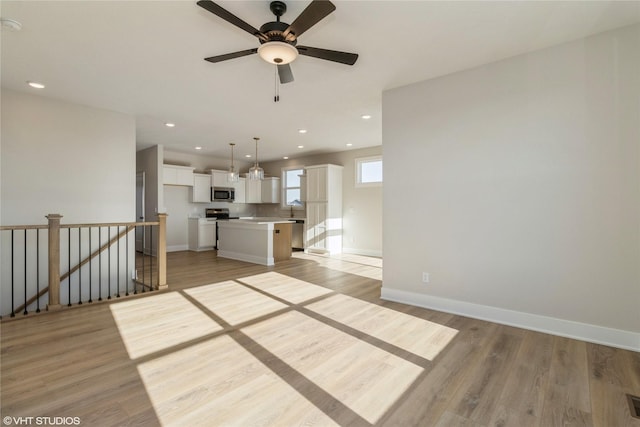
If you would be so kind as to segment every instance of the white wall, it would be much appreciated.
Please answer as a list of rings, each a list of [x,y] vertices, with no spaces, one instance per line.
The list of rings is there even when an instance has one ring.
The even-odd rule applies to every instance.
[[[334,164],[343,166],[343,252],[374,256],[382,256],[382,187],[355,187],[355,158],[374,156],[382,154],[382,146],[373,147],[304,157],[281,161],[261,163],[267,174],[274,176],[281,177],[281,170],[285,167],[308,166],[322,164]],[[258,209],[258,216],[274,216],[287,217],[291,214],[289,209],[281,209],[281,205],[260,205]],[[409,205],[402,203],[398,203],[397,208],[402,211],[409,209]],[[295,216],[303,216],[298,211]]]
[[[384,199],[384,297],[599,342],[640,350],[640,207],[640,26],[636,25],[383,93]],[[398,199],[412,202],[407,209],[398,210]],[[430,272],[430,283],[422,284],[422,272]]]
[[[135,122],[132,116],[2,89],[0,225],[46,224],[45,214],[53,213],[63,214],[62,223],[126,222],[135,220]],[[132,275],[126,269],[126,260],[133,267],[133,238],[131,238],[128,259],[124,241],[118,246],[122,263],[118,271],[115,263],[99,271],[96,264],[90,273],[86,267],[71,277],[71,300],[77,302],[81,273],[82,293],[86,302],[89,292],[89,273],[93,276],[92,295],[95,300],[98,294],[98,276],[122,279],[121,289],[132,285],[127,279]],[[39,260],[36,253],[36,231],[30,231],[27,240],[27,297],[34,295],[47,285],[47,235],[45,229],[39,233]],[[3,230],[0,245],[1,276],[0,281],[0,313],[6,316],[11,310],[11,233]],[[61,231],[61,273],[68,271],[70,251],[72,267],[87,256],[90,250],[85,229],[81,255],[76,230],[72,230],[72,245],[69,252],[67,229]],[[25,301],[24,280],[24,238],[22,232],[18,232],[14,242],[15,307]],[[61,304],[67,304],[68,279],[61,283]],[[100,244],[97,238],[98,230],[94,230],[91,250],[96,251]],[[37,280],[36,262],[40,265],[40,281]],[[41,307],[46,305],[49,296],[42,296]],[[106,285],[101,296],[107,297],[110,289]],[[101,243],[109,241],[105,231]]]
[[[135,122],[132,116],[63,102],[43,97],[2,89],[2,98],[1,223],[5,225],[28,224],[42,224],[46,222],[44,216],[49,213],[61,213],[65,223],[133,221],[135,217]]]

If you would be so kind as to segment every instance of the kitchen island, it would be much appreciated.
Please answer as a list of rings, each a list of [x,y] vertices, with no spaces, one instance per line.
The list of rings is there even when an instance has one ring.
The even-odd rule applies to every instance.
[[[287,219],[269,218],[246,218],[218,222],[218,257],[239,260],[269,266],[275,265],[276,262],[291,258],[291,247],[292,221]]]

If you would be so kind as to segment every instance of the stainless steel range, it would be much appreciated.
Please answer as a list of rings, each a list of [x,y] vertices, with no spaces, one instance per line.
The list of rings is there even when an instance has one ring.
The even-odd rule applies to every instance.
[[[219,234],[217,221],[223,221],[231,219],[236,219],[240,218],[236,216],[231,217],[228,208],[207,208],[205,211],[205,217],[207,218],[216,219],[216,229],[215,242],[214,249],[218,250],[218,240]]]

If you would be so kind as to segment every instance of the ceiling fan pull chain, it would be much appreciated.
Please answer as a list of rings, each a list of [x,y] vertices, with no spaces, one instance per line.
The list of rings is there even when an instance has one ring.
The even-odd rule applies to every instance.
[[[278,69],[277,65],[275,65],[274,70],[275,70],[274,79],[274,102],[279,102],[279,84],[278,73]]]

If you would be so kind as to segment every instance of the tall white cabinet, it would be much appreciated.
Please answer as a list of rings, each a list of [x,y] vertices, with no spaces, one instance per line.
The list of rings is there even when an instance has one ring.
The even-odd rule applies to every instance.
[[[309,166],[305,168],[306,176],[306,201],[307,217],[305,223],[305,251],[321,253],[342,253],[342,181],[343,167],[338,165],[326,164],[324,165]]]

